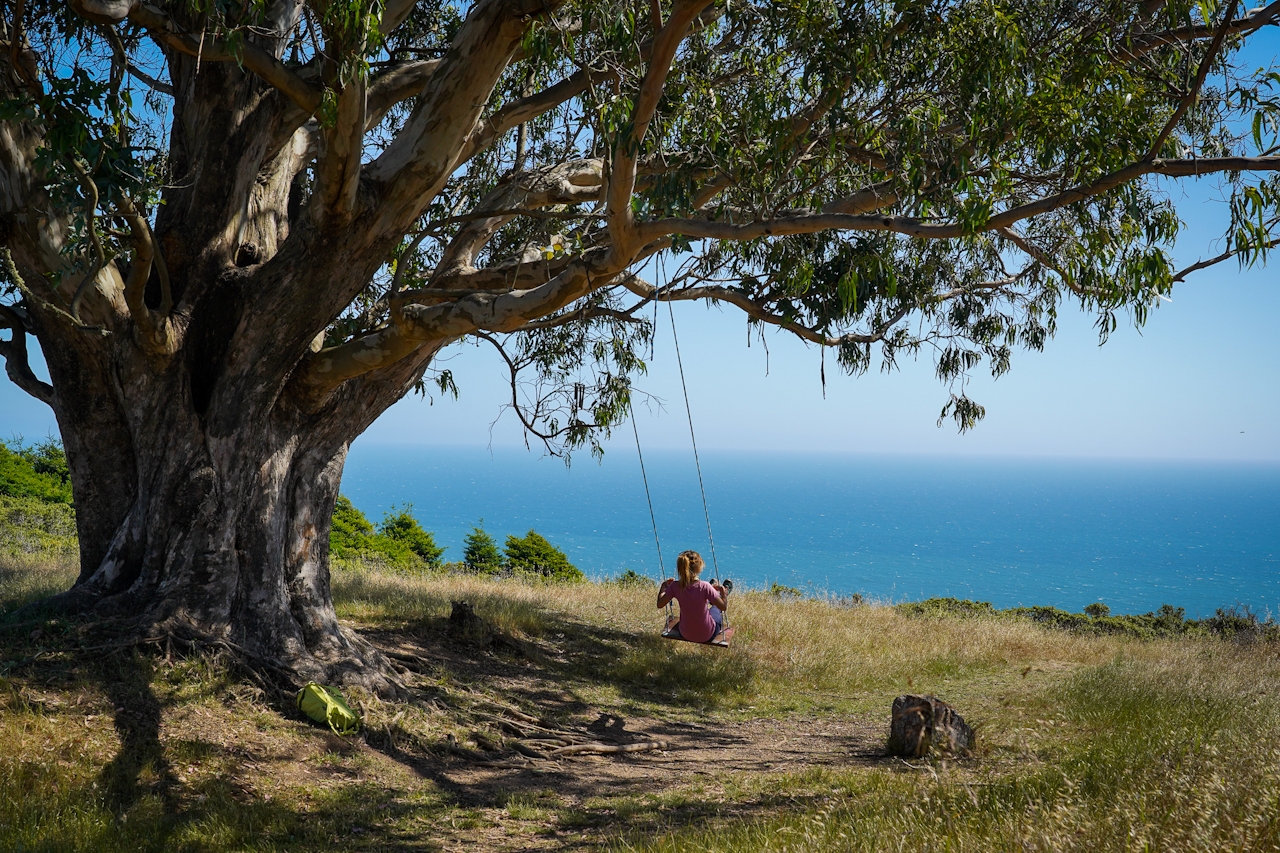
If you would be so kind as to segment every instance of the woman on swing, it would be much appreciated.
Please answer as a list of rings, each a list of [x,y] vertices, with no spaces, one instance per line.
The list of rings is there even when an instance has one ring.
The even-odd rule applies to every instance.
[[[679,580],[668,578],[661,585],[657,601],[657,609],[662,609],[673,599],[679,602],[679,621],[674,630],[682,639],[697,643],[711,642],[724,631],[723,613],[727,608],[727,597],[725,588],[719,583],[711,584],[698,579],[705,563],[696,551],[688,550],[678,555],[677,562]]]

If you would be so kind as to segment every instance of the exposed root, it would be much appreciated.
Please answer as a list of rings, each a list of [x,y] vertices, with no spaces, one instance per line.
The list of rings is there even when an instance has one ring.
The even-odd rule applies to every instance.
[[[405,698],[406,686],[395,676],[395,666],[383,652],[353,630],[341,626],[336,636],[326,636],[320,648],[291,651],[273,643],[256,649],[252,643],[234,641],[217,632],[206,630],[175,614],[157,616],[154,612],[122,618],[119,596],[97,597],[77,587],[26,606],[12,615],[10,625],[19,625],[56,616],[85,621],[82,632],[98,641],[85,650],[121,650],[151,646],[170,658],[175,648],[186,654],[221,650],[234,660],[245,676],[267,692],[288,698],[309,681],[345,687],[359,687],[387,701]]]
[[[477,703],[499,710],[503,713],[519,718],[519,722],[500,716],[481,712],[471,712],[478,719],[489,723],[517,738],[508,745],[519,754],[528,758],[542,761],[582,754],[609,755],[622,755],[664,750],[670,747],[666,741],[652,740],[623,744],[609,744],[585,737],[580,733],[550,728],[541,724],[528,714],[490,702]]]
[[[600,754],[622,754],[662,750],[667,749],[670,745],[664,741],[649,741],[622,745],[612,745],[599,743],[574,744],[552,750],[550,756],[559,757],[583,753]]]

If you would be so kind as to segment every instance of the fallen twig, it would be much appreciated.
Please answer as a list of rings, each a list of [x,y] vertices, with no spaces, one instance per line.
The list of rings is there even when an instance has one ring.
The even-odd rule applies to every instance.
[[[649,741],[623,745],[612,745],[600,743],[578,743],[552,750],[549,755],[556,757],[585,753],[594,754],[611,754],[634,753],[667,749],[669,745],[663,741]]]
[[[543,759],[547,757],[546,753],[537,750],[519,741],[511,743],[513,749],[525,756],[536,759]]]
[[[409,670],[416,672],[423,673],[427,672],[425,665],[419,656],[407,653],[395,651],[388,649],[380,649],[384,655],[406,665]]]
[[[535,725],[540,725],[540,720],[537,718],[513,708],[495,702],[484,700],[480,700],[475,703],[481,707],[487,707],[508,715],[523,722]]]
[[[478,719],[493,723],[512,734],[524,739],[531,739],[530,731],[538,732],[553,737],[565,739],[570,742],[582,742],[583,738],[568,732],[548,728],[532,723],[526,723],[522,726],[518,726],[509,720],[493,715],[480,712],[473,712],[473,716]]]

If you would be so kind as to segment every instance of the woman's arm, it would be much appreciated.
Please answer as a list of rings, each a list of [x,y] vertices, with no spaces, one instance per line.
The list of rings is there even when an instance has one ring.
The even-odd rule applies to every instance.
[[[674,579],[669,578],[664,580],[660,587],[657,600],[657,609],[663,609],[674,597],[674,593],[668,593],[671,584],[675,583]]]
[[[718,583],[712,585],[718,597],[712,599],[711,603],[718,607],[722,612],[727,611],[727,595],[723,586]]]

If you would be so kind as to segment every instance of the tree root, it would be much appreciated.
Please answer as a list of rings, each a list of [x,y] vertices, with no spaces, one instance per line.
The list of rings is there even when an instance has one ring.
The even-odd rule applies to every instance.
[[[588,739],[579,733],[549,728],[539,724],[529,715],[489,702],[480,703],[520,717],[522,722],[518,724],[506,718],[482,712],[472,712],[476,718],[492,724],[517,738],[509,744],[514,751],[527,758],[543,761],[581,754],[618,755],[648,752],[669,749],[667,741],[650,740],[627,744],[610,744]],[[494,762],[485,761],[492,766],[497,766]]]
[[[664,741],[648,741],[622,745],[612,745],[601,743],[592,743],[572,744],[552,750],[550,756],[557,757],[578,754],[623,754],[644,752],[667,749],[670,745]]]

